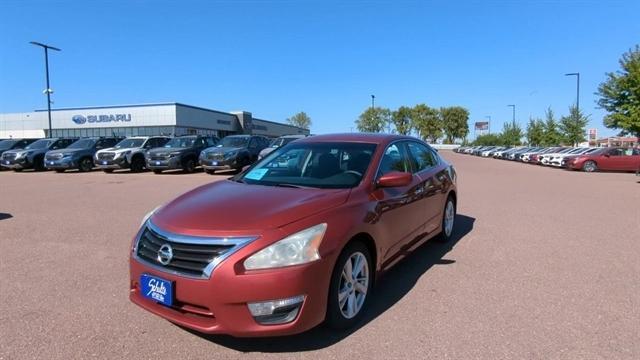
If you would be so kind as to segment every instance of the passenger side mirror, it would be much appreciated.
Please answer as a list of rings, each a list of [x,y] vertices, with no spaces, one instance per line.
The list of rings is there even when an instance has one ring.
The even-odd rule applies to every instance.
[[[408,172],[393,171],[383,175],[378,179],[377,184],[380,187],[399,187],[408,185],[411,183],[413,175]]]

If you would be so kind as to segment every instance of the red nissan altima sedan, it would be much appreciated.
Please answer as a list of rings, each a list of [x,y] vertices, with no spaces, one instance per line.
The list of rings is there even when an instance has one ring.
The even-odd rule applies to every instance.
[[[604,148],[587,154],[569,157],[564,160],[562,165],[569,169],[576,170],[582,170],[587,172],[602,171],[637,171],[640,166],[640,149],[636,148]]]
[[[457,199],[455,169],[428,145],[412,137],[376,134],[317,135],[293,142],[276,150],[250,168],[232,178],[205,185],[184,194],[148,214],[133,240],[130,257],[130,300],[145,309],[174,323],[200,332],[247,336],[287,335],[305,331],[323,322],[335,328],[348,328],[360,319],[373,295],[371,291],[378,274],[389,268],[419,244],[431,238],[447,241],[453,234]]]

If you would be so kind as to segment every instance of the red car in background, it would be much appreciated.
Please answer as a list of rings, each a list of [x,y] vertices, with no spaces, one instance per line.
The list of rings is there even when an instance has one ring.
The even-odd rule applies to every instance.
[[[637,171],[640,167],[640,149],[636,148],[604,148],[589,154],[569,157],[564,159],[564,166],[569,169],[576,170],[582,170],[586,172],[603,171]]]
[[[275,150],[250,168],[232,178],[207,184],[182,195],[147,215],[133,241],[130,251],[130,300],[141,307],[176,324],[201,332],[229,334],[235,336],[265,336],[293,334],[305,331],[325,321],[332,327],[343,328],[351,326],[361,319],[371,297],[371,291],[378,274],[388,269],[423,242],[435,237],[445,242],[452,237],[457,203],[456,172],[437,152],[421,140],[406,136],[362,134],[321,135],[298,140]]]

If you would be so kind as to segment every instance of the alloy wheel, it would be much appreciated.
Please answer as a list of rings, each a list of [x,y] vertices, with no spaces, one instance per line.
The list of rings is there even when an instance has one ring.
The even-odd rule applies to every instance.
[[[455,208],[453,203],[450,199],[449,201],[448,199],[445,211],[444,230],[447,237],[451,236],[453,230],[455,218]]]
[[[369,266],[367,259],[363,253],[359,252],[354,252],[347,260],[343,268],[339,284],[338,297],[338,305],[343,316],[348,319],[354,318],[361,310],[366,298],[369,286],[370,277]]]

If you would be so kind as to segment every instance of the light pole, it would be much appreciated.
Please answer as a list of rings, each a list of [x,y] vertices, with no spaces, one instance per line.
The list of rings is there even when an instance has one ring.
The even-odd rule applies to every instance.
[[[568,73],[564,75],[567,76],[576,76],[577,80],[576,95],[576,107],[579,112],[579,99],[580,81],[580,73],[578,72],[576,73]]]
[[[512,107],[513,113],[512,111],[513,116],[512,114],[512,120],[515,125],[516,120],[515,119],[515,113],[516,105],[514,104],[510,104],[512,105],[507,105],[508,107]]]
[[[371,108],[373,109],[375,105],[375,95],[372,94],[371,97]]]
[[[42,47],[44,49],[45,57],[46,82],[46,88],[44,92],[46,93],[47,97],[48,124],[48,137],[52,137],[51,109],[51,103],[50,96],[53,91],[50,87],[49,73],[48,58],[48,51],[49,49],[57,51],[61,51],[61,49],[43,44],[38,42],[31,41],[30,43],[34,45]]]
[[[490,135],[491,131],[490,133],[491,116],[486,116],[484,117],[488,119],[488,132]]]

